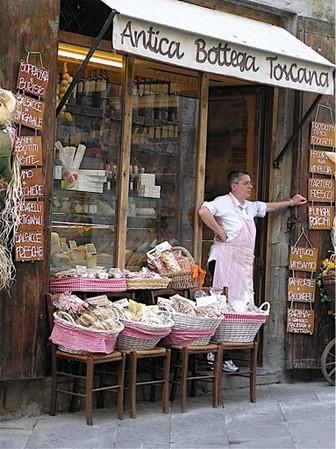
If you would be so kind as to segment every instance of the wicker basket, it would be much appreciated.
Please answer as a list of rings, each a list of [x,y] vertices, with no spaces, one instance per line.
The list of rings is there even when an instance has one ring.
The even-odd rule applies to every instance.
[[[204,345],[208,344],[215,331],[222,321],[222,318],[210,318],[176,312],[171,306],[168,301],[163,299],[161,302],[162,307],[166,308],[167,311],[171,313],[171,317],[174,322],[171,333],[166,340],[168,344],[197,345]]]
[[[212,339],[215,343],[222,342],[252,342],[254,339],[262,324],[266,322],[268,317],[270,306],[269,302],[264,302],[259,308],[262,313],[253,314],[231,313],[226,313],[224,318],[218,327]],[[262,310],[264,306],[266,306],[266,311]]]
[[[167,288],[167,287],[170,282],[170,278],[166,277],[163,277],[159,279],[153,278],[131,278],[126,280],[128,289],[139,289],[143,290],[150,289],[156,289]]]
[[[181,290],[191,288],[198,288],[198,277],[194,278],[192,277],[191,270],[192,265],[194,265],[194,260],[192,256],[189,251],[185,248],[181,246],[176,246],[172,248],[172,252],[176,254],[176,253],[180,251],[184,257],[189,263],[189,270],[181,269],[181,271],[175,272],[160,272],[161,275],[169,278],[170,281],[167,288],[172,288],[177,290]],[[148,259],[148,266],[155,271],[158,271],[151,261],[151,259]]]
[[[53,343],[58,345],[60,349],[66,352],[77,353],[104,353],[108,354],[114,352],[118,334],[123,330],[124,326],[122,323],[118,322],[118,327],[112,331],[106,331],[95,329],[91,329],[77,324],[70,315],[64,312],[54,312],[54,324],[50,339]]]
[[[167,336],[170,332],[173,325],[174,324],[172,320],[169,320],[166,325],[160,327],[156,326],[151,326],[137,322],[127,320],[123,320],[124,328],[119,335],[117,341],[117,349],[124,350],[134,350],[153,349],[161,339]]]

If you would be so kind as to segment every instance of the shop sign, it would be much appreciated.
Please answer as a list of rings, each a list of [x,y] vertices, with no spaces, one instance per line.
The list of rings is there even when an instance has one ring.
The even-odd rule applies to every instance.
[[[294,333],[304,334],[308,334],[312,335],[314,331],[314,311],[312,310],[296,309],[292,308],[287,310],[287,332]]]
[[[288,280],[288,301],[297,302],[307,302],[311,303],[315,301],[316,281],[315,279],[305,278],[290,277]]]
[[[292,246],[290,252],[289,268],[290,270],[310,272],[315,272],[317,269],[317,264],[318,250],[317,248],[305,247]]]
[[[17,82],[17,89],[21,90],[28,94],[38,97],[42,97],[45,95],[49,79],[49,72],[45,69],[41,67],[31,64],[29,61],[21,60],[19,66],[19,70]]]
[[[334,202],[335,194],[335,182],[333,179],[317,178],[309,178],[308,181],[308,201],[315,202]]]
[[[43,121],[45,106],[43,102],[29,96],[21,94],[16,95],[17,101],[17,109],[16,121],[21,125],[41,131],[43,126]]]
[[[21,174],[21,180],[22,184],[21,193],[23,198],[30,198],[39,197],[44,195],[44,180],[43,175],[42,168],[25,168],[27,169],[22,169]]]
[[[44,203],[41,201],[24,201],[21,206],[20,213],[19,231],[26,231],[37,230],[42,231],[44,223]]]
[[[314,206],[312,205],[308,207],[308,226],[310,230],[328,230],[332,228],[333,221],[335,216],[334,206],[323,206],[325,205]]]
[[[311,135],[310,144],[314,145],[326,147],[330,147],[332,148],[336,146],[336,126],[329,123],[317,122],[313,121],[311,128]]]
[[[21,166],[42,166],[42,140],[41,136],[18,136],[15,143],[15,151],[19,162]]]
[[[163,25],[156,24],[137,19],[130,19],[127,15],[118,14],[114,19],[112,43],[114,49],[133,54],[188,68],[237,78],[259,83],[328,94],[333,94],[333,67],[305,61],[259,49],[246,45],[236,44],[201,35],[186,32]]]
[[[313,149],[315,150],[310,150],[309,168],[309,172],[312,173],[331,175],[334,175],[335,171],[335,165],[328,157],[325,151],[321,151],[317,150]]]
[[[17,232],[15,236],[15,260],[19,262],[20,261],[25,261],[44,260],[44,237],[42,232],[34,231],[29,232]]]

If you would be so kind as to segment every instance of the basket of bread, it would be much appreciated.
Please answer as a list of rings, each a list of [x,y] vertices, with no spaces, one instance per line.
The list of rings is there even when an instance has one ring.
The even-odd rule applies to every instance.
[[[76,296],[69,293],[63,293],[54,303],[56,310],[53,315],[54,323],[50,339],[53,343],[58,345],[60,350],[75,353],[110,353],[114,351],[116,345],[117,337],[125,326],[120,322],[119,317],[106,295],[90,298],[84,301]]]
[[[124,350],[134,350],[151,349],[155,347],[160,340],[169,334],[174,323],[170,318],[170,314],[165,311],[160,310],[157,306],[148,306],[132,300],[123,299],[119,301],[114,302],[113,306],[117,311],[119,320],[123,323],[123,328],[118,336],[117,343],[117,349]]]
[[[188,250],[181,246],[172,246],[167,242],[163,242],[148,252],[147,253],[147,263],[150,269],[170,279],[168,287],[180,290],[189,288],[202,287],[205,276],[205,271],[195,264],[192,256]]]
[[[158,298],[158,307],[169,312],[174,323],[170,333],[166,338],[166,342],[171,345],[178,345],[182,346],[191,345],[204,345],[208,344],[211,338],[222,321],[223,317],[215,302],[208,304],[199,304],[180,295],[176,294],[169,299],[163,298]]]

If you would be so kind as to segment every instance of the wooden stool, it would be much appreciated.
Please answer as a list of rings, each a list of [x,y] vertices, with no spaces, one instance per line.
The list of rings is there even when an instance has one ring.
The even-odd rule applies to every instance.
[[[228,375],[233,375],[250,378],[250,402],[256,402],[256,369],[257,363],[258,343],[254,341],[246,343],[232,342],[226,342],[220,343],[222,350],[222,354],[227,351],[242,350],[248,350],[250,354],[249,355],[249,367],[248,371],[244,372],[222,373]],[[222,393],[222,374],[219,378],[218,395],[218,405],[220,405]]]
[[[170,367],[171,353],[170,349],[159,347],[155,347],[154,349],[143,350],[121,351],[128,355],[130,363],[129,380],[129,384],[128,388],[130,393],[130,417],[136,418],[136,390],[137,386],[150,385],[153,387],[162,384],[162,409],[163,413],[169,413],[169,383]],[[147,359],[150,358],[164,358],[163,364],[162,377],[161,379],[152,379],[148,381],[137,381],[137,363],[139,359]]]
[[[125,362],[125,355],[120,352],[116,351],[110,354],[94,354],[90,353],[84,354],[75,354],[59,350],[56,344],[51,343],[51,360],[52,364],[51,381],[50,415],[54,416],[57,412],[57,393],[69,394],[72,397],[71,408],[73,407],[73,399],[76,397],[81,397],[85,399],[85,407],[86,421],[88,425],[92,425],[93,405],[93,393],[109,391],[115,391],[117,394],[117,415],[119,419],[123,419],[123,409]],[[94,384],[95,366],[106,367],[117,364],[116,374],[117,378],[116,382],[112,382],[102,385],[100,381],[99,387],[95,388]],[[51,294],[46,295],[48,317],[51,331],[53,324],[53,313],[54,307]],[[73,386],[72,390],[63,389],[60,385],[60,376],[73,380]],[[66,371],[58,366],[59,361],[68,362]],[[78,393],[79,382],[84,383],[83,393]],[[85,374],[81,374],[79,367],[85,367]]]
[[[173,345],[169,346],[172,350],[174,356],[174,352],[178,352],[180,364],[172,365],[175,368],[172,389],[172,396],[174,396],[174,384],[180,384],[181,389],[180,394],[181,413],[186,410],[187,398],[187,385],[188,381],[212,381],[212,403],[213,407],[217,407],[219,402],[218,397],[218,389],[220,385],[222,357],[222,349],[221,345],[213,344],[203,345],[196,346],[191,345],[187,346],[181,346]],[[190,368],[189,363],[189,357],[192,355],[197,355],[202,354],[206,355],[209,353],[214,353],[215,357],[213,369],[209,374],[202,375],[195,372],[188,376]],[[180,380],[177,379],[179,369],[180,371]]]

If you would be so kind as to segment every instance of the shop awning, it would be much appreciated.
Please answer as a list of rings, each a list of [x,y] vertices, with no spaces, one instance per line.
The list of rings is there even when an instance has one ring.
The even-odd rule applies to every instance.
[[[326,94],[333,94],[333,64],[285,30],[280,27],[247,18],[186,3],[176,0],[103,0],[103,2],[120,13],[114,19],[112,42],[114,49],[156,60],[180,66],[242,79],[252,82]]]

